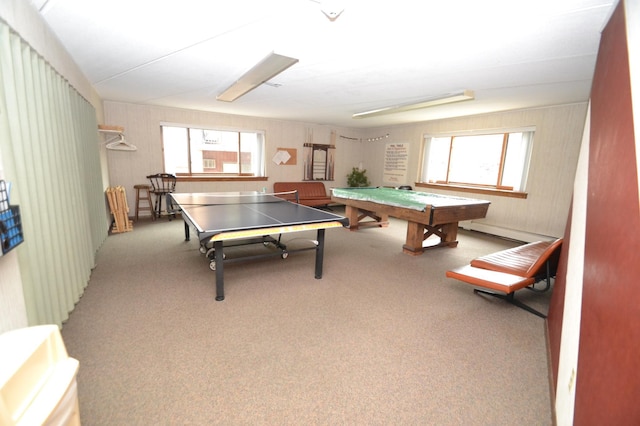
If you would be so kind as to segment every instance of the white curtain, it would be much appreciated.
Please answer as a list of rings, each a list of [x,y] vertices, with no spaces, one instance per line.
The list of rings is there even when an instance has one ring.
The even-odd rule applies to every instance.
[[[15,248],[18,255],[29,324],[62,324],[84,291],[95,263],[95,254],[108,234],[108,217],[106,213],[99,155],[99,143],[95,110],[78,92],[4,22],[0,21],[0,143],[6,179],[12,183],[10,203],[20,206],[24,238],[24,243]]]

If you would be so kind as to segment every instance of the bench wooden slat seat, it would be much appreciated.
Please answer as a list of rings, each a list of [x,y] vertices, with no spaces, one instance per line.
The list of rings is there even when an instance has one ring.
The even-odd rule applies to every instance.
[[[523,288],[528,288],[540,280],[546,279],[546,288],[541,291],[550,289],[550,278],[555,275],[562,239],[557,239],[550,241],[540,241],[501,251],[474,259],[469,264],[446,272],[447,277],[459,280],[484,289],[474,289],[474,293],[479,293],[501,298],[515,305],[546,319],[545,315],[515,299],[515,292]]]
[[[556,249],[561,243],[561,239],[549,241],[540,241],[527,244],[487,255],[474,259],[469,263],[474,267],[519,275],[525,277],[532,277],[539,272],[540,267],[544,265],[548,257],[552,255]]]
[[[503,292],[507,294],[511,293],[535,283],[535,278],[529,278],[507,273],[478,268],[468,265],[467,265],[447,271],[446,276],[450,278],[461,280],[473,285]]]
[[[314,207],[327,206],[328,204],[333,202],[327,192],[324,183],[319,181],[304,181],[300,182],[274,182],[274,192],[278,197],[307,206]],[[297,199],[295,194],[291,191],[297,191]]]

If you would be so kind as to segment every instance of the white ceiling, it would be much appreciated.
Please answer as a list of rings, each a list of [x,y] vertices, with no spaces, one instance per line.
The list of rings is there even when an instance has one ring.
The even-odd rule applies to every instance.
[[[600,35],[616,0],[344,0],[344,12],[332,22],[320,10],[319,2],[308,0],[30,0],[38,9],[103,99],[265,117],[351,127],[371,127],[506,110],[587,101],[589,95]],[[215,97],[270,52],[298,58],[299,62],[267,83],[230,103],[217,101]],[[465,89],[474,90],[476,100],[371,118],[352,119],[354,113],[421,100]]]

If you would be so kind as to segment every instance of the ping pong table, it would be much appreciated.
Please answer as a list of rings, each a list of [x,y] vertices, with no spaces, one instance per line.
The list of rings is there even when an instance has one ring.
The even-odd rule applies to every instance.
[[[325,229],[348,226],[348,219],[332,213],[290,202],[271,194],[252,192],[218,192],[216,193],[169,193],[171,203],[181,212],[184,222],[185,240],[190,241],[190,227],[196,230],[200,244],[200,252],[208,257],[210,269],[216,272],[216,300],[220,301],[224,300],[224,264],[244,260],[278,256],[284,259],[291,253],[308,250],[315,250],[315,279],[322,279]],[[311,247],[289,250],[281,240],[282,234],[310,230],[317,230],[317,236]],[[235,246],[258,243],[276,248],[261,254],[227,259],[223,249]],[[272,235],[279,235],[275,239]]]

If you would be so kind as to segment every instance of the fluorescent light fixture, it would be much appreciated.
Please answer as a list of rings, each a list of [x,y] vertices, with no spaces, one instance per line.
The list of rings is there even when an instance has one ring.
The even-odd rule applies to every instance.
[[[233,84],[215,98],[220,101],[231,102],[271,79],[299,61],[298,59],[293,58],[277,54],[273,52],[266,57],[243,75]]]
[[[353,114],[352,118],[365,118],[375,116],[390,114],[436,106],[451,103],[474,99],[474,92],[470,89],[461,91],[427,99],[416,103],[396,105],[388,107],[371,110],[359,113]]]

